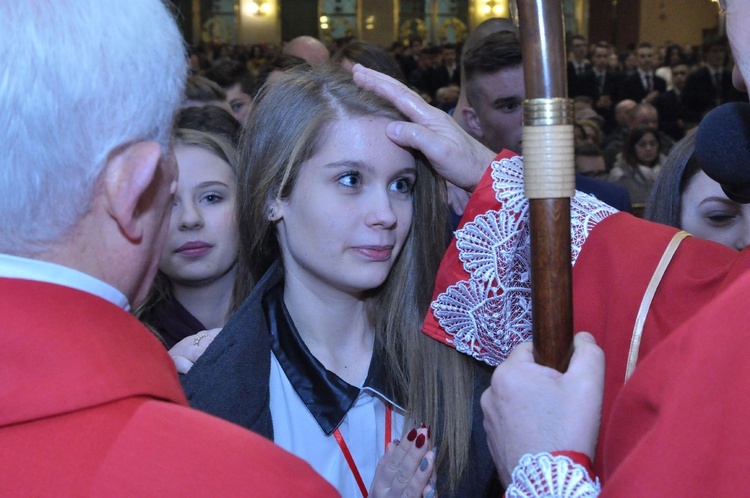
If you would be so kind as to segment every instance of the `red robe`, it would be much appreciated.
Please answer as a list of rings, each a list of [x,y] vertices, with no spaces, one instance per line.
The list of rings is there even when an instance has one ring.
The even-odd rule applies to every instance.
[[[162,345],[135,318],[113,304],[91,294],[56,285],[25,280],[0,278],[0,427],[0,496],[303,496],[330,497],[338,493],[306,464],[263,438],[237,426],[188,408],[172,363]]]
[[[605,391],[601,431],[594,466],[604,485],[604,494],[642,496],[735,495],[750,484],[748,448],[750,444],[750,396],[745,385],[750,379],[750,301],[750,251],[739,253],[715,243],[690,237],[682,242],[661,281],[645,321],[638,363],[632,378],[625,384],[625,370],[635,319],[646,288],[665,249],[678,230],[617,213],[599,222],[590,232],[573,269],[574,329],[590,331],[606,354]],[[456,281],[469,278],[459,262],[455,242],[446,254],[436,283],[435,298]],[[466,221],[490,209],[501,209],[487,174],[468,204]],[[431,312],[425,321],[424,332],[446,343],[451,338],[441,329]]]

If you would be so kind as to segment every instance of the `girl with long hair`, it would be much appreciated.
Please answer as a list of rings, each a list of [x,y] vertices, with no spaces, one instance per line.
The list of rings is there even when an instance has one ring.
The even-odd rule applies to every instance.
[[[430,302],[432,283],[445,248],[446,184],[420,155],[396,145],[385,136],[386,125],[405,118],[392,105],[354,85],[351,74],[338,67],[297,68],[280,75],[262,90],[248,119],[240,158],[238,216],[240,247],[236,292],[237,309],[226,326],[182,380],[191,405],[259,432],[307,461],[346,496],[433,495],[439,486],[441,496],[482,496],[493,470],[478,406],[479,396],[487,381],[486,372],[468,358],[420,333],[421,323]]]

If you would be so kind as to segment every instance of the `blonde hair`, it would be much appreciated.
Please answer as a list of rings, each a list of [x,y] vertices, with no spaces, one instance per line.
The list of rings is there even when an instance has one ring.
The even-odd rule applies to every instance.
[[[198,147],[208,151],[228,164],[236,176],[238,172],[239,159],[237,150],[225,138],[216,134],[189,129],[177,129],[174,134],[174,146],[185,146]],[[166,343],[161,335],[161,331],[156,328],[153,324],[156,312],[163,303],[173,298],[171,280],[162,271],[158,271],[155,277],[148,296],[142,304],[138,306],[134,313],[159,339]]]
[[[376,331],[375,345],[384,360],[388,381],[396,392],[406,393],[407,420],[413,423],[431,423],[441,437],[437,468],[447,472],[449,487],[453,487],[467,466],[473,395],[473,366],[470,358],[429,338],[420,332],[421,324],[430,302],[433,283],[447,239],[447,200],[444,182],[420,155],[416,155],[417,179],[414,189],[412,227],[403,248],[386,281],[367,298],[366,307],[369,319]],[[379,116],[395,120],[406,119],[391,104],[357,87],[347,71],[331,65],[302,67],[289,70],[265,87],[256,100],[244,134],[241,149],[237,211],[240,236],[240,254],[235,292],[235,307],[240,304],[268,269],[281,255],[274,224],[267,219],[270,200],[287,198],[295,187],[301,165],[315,154],[329,137],[327,130],[332,122],[364,116]]]

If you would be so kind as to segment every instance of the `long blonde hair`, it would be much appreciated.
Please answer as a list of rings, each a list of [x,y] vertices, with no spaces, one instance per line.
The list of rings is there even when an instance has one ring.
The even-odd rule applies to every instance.
[[[198,147],[206,150],[225,162],[229,165],[236,176],[238,172],[238,152],[227,139],[217,134],[189,129],[177,129],[174,133],[173,146],[189,146]],[[164,342],[161,332],[153,324],[158,308],[164,303],[173,299],[172,285],[170,279],[163,272],[158,271],[146,300],[138,306],[134,313],[158,338]]]
[[[437,468],[448,473],[449,487],[453,487],[467,465],[473,393],[473,380],[471,359],[429,338],[420,332],[421,324],[430,302],[433,283],[447,239],[447,200],[445,183],[420,155],[416,155],[417,175],[413,198],[413,219],[411,229],[403,248],[386,281],[367,298],[366,307],[369,319],[376,331],[375,345],[384,360],[388,381],[397,392],[406,393],[407,420],[412,423],[431,423],[441,437]],[[301,165],[315,154],[329,137],[326,132],[331,122],[365,116],[380,116],[395,120],[406,119],[390,103],[354,85],[351,74],[335,66],[301,67],[286,72],[265,87],[256,100],[244,134],[241,149],[237,210],[241,245],[234,305],[240,304],[275,260],[282,258],[274,226],[267,217],[271,199],[286,199],[295,187]]]

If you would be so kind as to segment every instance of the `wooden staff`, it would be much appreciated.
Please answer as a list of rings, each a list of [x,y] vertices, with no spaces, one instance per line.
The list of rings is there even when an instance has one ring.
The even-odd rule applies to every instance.
[[[561,0],[517,0],[527,101],[524,102],[524,120],[523,137],[525,194],[530,200],[532,315],[532,324],[535,361],[565,372],[571,355],[573,337],[570,220],[570,200],[575,190],[573,123],[573,107],[566,91],[566,64],[562,8]]]

